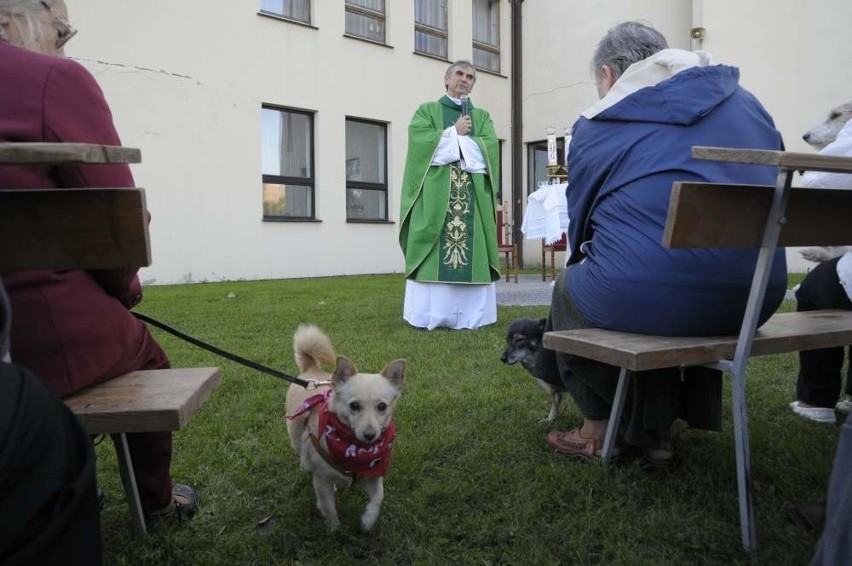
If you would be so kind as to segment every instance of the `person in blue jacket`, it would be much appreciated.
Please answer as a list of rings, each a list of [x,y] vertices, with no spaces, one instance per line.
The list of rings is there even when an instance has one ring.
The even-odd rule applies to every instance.
[[[740,87],[738,68],[712,64],[709,53],[669,49],[662,33],[640,22],[625,22],[610,29],[597,46],[592,64],[600,101],[582,113],[573,127],[568,166],[569,259],[555,286],[547,330],[593,327],[648,334],[683,336],[736,334],[740,329],[758,253],[755,249],[666,249],[661,244],[672,185],[674,181],[693,181],[774,184],[777,170],[772,167],[694,160],[690,149],[696,145],[781,150],[784,143],[769,114],[752,94]],[[623,440],[640,448],[651,464],[670,465],[673,455],[669,429],[676,418],[683,417],[693,426],[714,430],[721,429],[721,373],[704,368],[688,368],[688,379],[681,380],[677,368],[638,378],[626,410],[628,425]],[[569,431],[551,431],[547,442],[559,452],[590,458],[599,456],[618,377],[619,368],[542,349],[535,372],[540,379],[565,387],[585,417],[581,426]],[[760,318],[761,325],[776,310],[786,292],[786,265],[783,249],[777,250]]]

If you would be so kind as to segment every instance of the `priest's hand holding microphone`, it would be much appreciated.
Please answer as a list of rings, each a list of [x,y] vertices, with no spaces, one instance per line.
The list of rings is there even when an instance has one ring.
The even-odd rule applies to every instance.
[[[460,135],[466,135],[470,132],[472,124],[471,118],[469,114],[468,101],[468,95],[460,95],[461,107],[461,115],[455,123],[456,132]]]

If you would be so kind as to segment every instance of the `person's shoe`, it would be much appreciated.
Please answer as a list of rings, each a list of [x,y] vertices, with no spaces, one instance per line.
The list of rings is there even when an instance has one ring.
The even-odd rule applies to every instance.
[[[195,515],[198,509],[196,492],[191,486],[184,484],[174,484],[172,491],[172,501],[165,509],[151,513],[146,518],[146,523],[151,527],[164,523],[184,523],[190,521]]]
[[[602,457],[603,439],[585,438],[580,435],[580,427],[566,431],[551,431],[547,436],[547,444],[558,453],[581,458],[587,461]],[[620,455],[620,447],[614,446],[612,452],[611,457],[615,458]]]
[[[648,435],[633,435],[627,432],[625,435],[625,443],[630,445],[637,449],[641,454],[643,460],[649,465],[655,468],[669,470],[673,466],[674,460],[674,451],[672,442],[670,436],[662,434]]]
[[[836,424],[836,417],[834,408],[812,407],[804,406],[801,401],[797,400],[789,404],[793,412],[809,420],[816,422],[832,424]]]
[[[852,400],[848,399],[844,399],[839,401],[836,405],[835,410],[839,413],[845,415],[852,413]]]

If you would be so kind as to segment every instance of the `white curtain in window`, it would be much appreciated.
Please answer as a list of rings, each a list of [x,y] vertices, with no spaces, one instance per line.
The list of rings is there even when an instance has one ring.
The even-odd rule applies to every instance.
[[[358,6],[379,12],[384,13],[384,0],[346,0],[347,4]]]
[[[499,9],[496,1],[492,0],[473,0],[473,37],[474,41],[495,47],[499,47],[499,32],[498,21]]]
[[[310,0],[261,0],[261,10],[272,13],[279,14],[288,18],[304,22],[309,23],[310,19]]]
[[[447,9],[446,0],[415,0],[415,22],[433,27],[445,31],[447,30]]]

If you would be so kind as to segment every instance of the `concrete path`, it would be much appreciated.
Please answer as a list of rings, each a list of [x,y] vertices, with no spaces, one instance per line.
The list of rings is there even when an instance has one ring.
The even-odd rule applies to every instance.
[[[553,288],[552,281],[548,278],[547,282],[542,282],[540,274],[520,274],[517,285],[513,280],[506,282],[504,278],[496,283],[497,305],[514,306],[527,306],[550,305]]]

